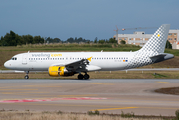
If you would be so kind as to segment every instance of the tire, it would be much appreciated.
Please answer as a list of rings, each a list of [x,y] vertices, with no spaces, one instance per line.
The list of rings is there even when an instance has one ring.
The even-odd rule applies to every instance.
[[[85,74],[84,77],[85,80],[89,79],[90,76],[87,74]]]
[[[81,80],[85,77],[81,74],[79,74],[78,77],[79,80]]]
[[[29,79],[29,76],[27,75],[23,78],[28,79]]]

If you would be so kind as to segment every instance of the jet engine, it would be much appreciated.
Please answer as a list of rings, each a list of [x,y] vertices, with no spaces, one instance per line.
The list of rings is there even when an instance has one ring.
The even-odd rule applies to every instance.
[[[63,66],[50,66],[48,70],[50,76],[58,77],[59,76],[70,76],[74,75],[74,73],[70,71],[69,71]]]

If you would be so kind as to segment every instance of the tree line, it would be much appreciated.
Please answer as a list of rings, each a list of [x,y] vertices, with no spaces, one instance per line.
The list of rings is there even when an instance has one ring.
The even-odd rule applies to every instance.
[[[42,43],[44,42],[44,38],[43,38],[40,36],[34,36],[34,37],[31,35],[23,35],[21,36],[12,31],[9,32],[11,33],[6,33],[6,34],[5,36],[1,36],[0,42],[0,46],[14,46],[26,44],[31,44]]]
[[[6,33],[6,35],[5,36],[1,36],[0,42],[0,46],[14,46],[28,44],[37,44],[41,43],[39,44],[46,43],[94,43],[92,42],[97,43],[102,43],[100,44],[107,43],[117,43],[117,41],[115,39],[111,38],[108,40],[107,39],[105,40],[101,39],[103,40],[99,40],[98,41],[97,36],[94,41],[87,40],[82,38],[83,37],[77,38],[78,37],[73,38],[71,37],[66,40],[67,41],[62,41],[61,39],[57,38],[49,38],[51,37],[44,38],[40,36],[34,36],[27,34],[29,35],[23,35],[21,36],[12,31],[9,32],[11,33]]]

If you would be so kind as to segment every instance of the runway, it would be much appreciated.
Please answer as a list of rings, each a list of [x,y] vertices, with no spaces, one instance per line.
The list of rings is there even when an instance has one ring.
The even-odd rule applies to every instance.
[[[125,113],[129,112],[133,112],[137,115],[162,115],[166,116],[170,115],[174,116],[177,109],[179,109],[179,95],[170,95],[155,93],[154,90],[159,88],[170,87],[179,87],[179,80],[177,79],[140,79],[103,79],[81,80],[71,80],[35,79],[24,80],[22,79],[14,79],[10,80],[0,79],[0,110],[4,109],[7,110],[15,110],[22,111],[26,110],[35,111],[53,111],[76,112],[86,112],[90,110],[98,110],[102,113],[112,113],[114,114],[123,112]]]

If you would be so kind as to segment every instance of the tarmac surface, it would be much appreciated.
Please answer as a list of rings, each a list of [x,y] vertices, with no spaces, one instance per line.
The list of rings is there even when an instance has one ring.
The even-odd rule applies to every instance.
[[[132,112],[136,115],[153,115],[174,116],[177,109],[179,109],[179,95],[169,95],[165,94],[155,93],[154,90],[159,88],[174,87],[179,87],[179,79],[116,79],[102,79],[80,80],[64,80],[60,79],[56,80],[52,79],[31,79],[27,80],[19,79],[0,79],[0,110],[15,110],[22,111],[26,110],[35,111],[53,111],[74,112],[86,112],[92,110],[98,110],[102,113],[107,113],[120,114],[122,110],[125,113]]]

